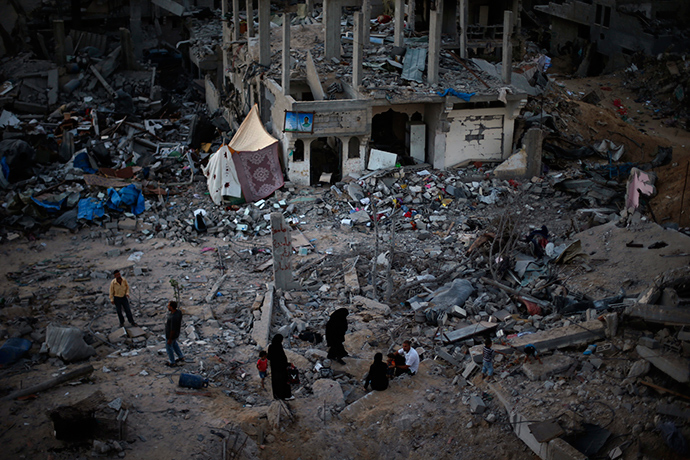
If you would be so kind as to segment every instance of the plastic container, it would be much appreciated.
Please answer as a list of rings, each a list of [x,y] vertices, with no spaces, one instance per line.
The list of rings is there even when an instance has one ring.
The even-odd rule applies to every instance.
[[[0,348],[0,366],[10,365],[22,358],[32,346],[32,342],[30,340],[19,338],[9,338]]]
[[[179,380],[179,386],[188,388],[199,389],[208,387],[209,381],[200,376],[189,374],[181,374]]]

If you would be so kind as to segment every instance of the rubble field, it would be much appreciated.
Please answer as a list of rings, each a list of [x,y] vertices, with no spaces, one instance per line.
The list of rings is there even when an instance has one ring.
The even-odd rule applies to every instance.
[[[652,101],[641,100],[625,74],[583,79],[552,77],[546,95],[532,98],[518,121],[520,132],[536,124],[544,130],[544,175],[525,180],[496,178],[493,164],[478,163],[442,171],[423,164],[376,171],[313,188],[288,184],[260,202],[212,204],[201,166],[221,143],[215,133],[193,150],[187,146],[199,131],[204,108],[194,87],[177,94],[169,106],[161,106],[147,71],[108,75],[115,91],[134,84],[143,95],[130,101],[142,117],[119,118],[122,108],[98,105],[108,94],[94,71],[84,78],[72,104],[44,117],[6,114],[6,133],[51,140],[57,132],[67,161],[38,161],[17,168],[35,172],[4,189],[0,250],[5,260],[0,267],[0,336],[6,349],[0,371],[0,434],[5,458],[83,459],[92,457],[158,459],[493,458],[536,459],[536,449],[562,441],[580,453],[572,458],[687,459],[690,434],[690,314],[690,220],[685,197],[690,134]],[[291,401],[273,401],[270,383],[262,390],[255,364],[262,346],[261,325],[269,336],[284,334],[286,355],[301,373]],[[408,339],[423,357],[418,375],[396,377],[385,392],[365,391],[362,382],[375,353],[395,351]],[[292,233],[291,271],[298,289],[275,289],[270,214],[281,213]],[[345,364],[326,364],[326,343],[306,340],[323,331],[330,314],[342,306],[349,309]],[[187,360],[175,368],[166,367],[164,328],[168,301],[178,298],[184,315],[180,343]],[[132,286],[131,303],[137,326],[120,327],[107,293],[114,269],[119,269]],[[494,378],[481,377],[483,338],[491,337],[497,352]],[[636,174],[645,182],[653,175],[656,196],[638,193],[628,178]],[[182,374],[198,376],[207,386],[188,388],[179,385]],[[541,361],[524,362],[524,346],[535,344]],[[5,62],[5,72],[27,66],[27,57]],[[109,168],[96,164],[93,152],[114,159]],[[75,141],[64,134],[74,129],[83,131]],[[83,163],[72,162],[84,147]],[[34,62],[36,73],[48,71]]]

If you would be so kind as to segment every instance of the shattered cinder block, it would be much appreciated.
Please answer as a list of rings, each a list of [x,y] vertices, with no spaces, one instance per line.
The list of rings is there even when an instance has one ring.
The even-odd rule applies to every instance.
[[[476,396],[471,396],[469,400],[470,409],[471,413],[476,414],[481,414],[485,412],[486,408],[486,406],[484,402],[480,397]]]

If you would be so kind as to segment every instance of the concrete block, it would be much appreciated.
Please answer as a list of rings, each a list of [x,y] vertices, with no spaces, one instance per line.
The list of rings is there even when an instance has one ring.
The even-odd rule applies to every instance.
[[[513,154],[505,161],[494,169],[494,176],[501,179],[522,178],[527,177],[527,153],[525,149],[521,149]]]
[[[473,361],[469,361],[466,365],[464,370],[462,374],[462,378],[469,379],[471,375],[480,370],[480,367]]]
[[[314,401],[319,401],[319,404],[328,406],[335,405],[339,405],[343,406],[345,403],[344,395],[340,384],[336,381],[329,379],[318,379],[312,385]]]
[[[354,303],[359,304],[363,304],[367,310],[371,310],[379,314],[385,315],[389,315],[391,311],[390,307],[387,305],[365,297],[361,296],[354,296],[352,299]]]
[[[127,218],[129,219],[124,219],[117,222],[117,226],[120,230],[131,231],[136,231],[138,228],[138,221],[135,219]]]
[[[558,375],[566,371],[574,364],[575,360],[574,358],[564,355],[553,355],[542,358],[543,364],[536,361],[527,362],[523,366],[523,371],[528,378],[532,381],[542,381],[547,380],[554,375]]]
[[[123,252],[119,249],[113,249],[106,252],[107,257],[117,257],[121,255],[122,253]]]
[[[470,409],[471,413],[476,414],[482,414],[486,410],[486,406],[482,399],[480,397],[476,396],[471,396],[469,400]]]
[[[636,348],[638,355],[648,361],[657,368],[679,382],[684,383],[690,382],[690,366],[688,366],[688,360],[683,358],[676,354],[666,353],[661,353],[660,351],[650,349],[639,344]]]
[[[642,337],[638,340],[638,344],[651,349],[656,349],[660,348],[660,343],[656,340],[654,338],[648,337]]]

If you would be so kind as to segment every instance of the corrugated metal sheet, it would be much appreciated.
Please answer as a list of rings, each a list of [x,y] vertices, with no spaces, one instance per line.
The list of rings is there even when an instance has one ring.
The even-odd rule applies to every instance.
[[[408,80],[422,82],[422,75],[425,68],[427,53],[427,48],[408,48],[403,59],[403,64],[402,79]]]

